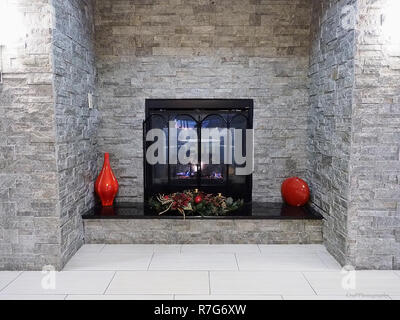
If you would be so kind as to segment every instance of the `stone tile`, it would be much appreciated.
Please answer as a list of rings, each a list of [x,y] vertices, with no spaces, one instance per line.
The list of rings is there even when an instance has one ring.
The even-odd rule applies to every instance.
[[[120,245],[116,244],[111,245],[105,245],[105,246],[101,253],[104,254],[140,254],[157,252],[158,253],[180,253],[181,245],[164,245],[158,244],[160,245],[148,244],[122,244]]]
[[[336,295],[338,296],[332,295],[333,296],[328,295],[326,296],[314,295],[312,296],[283,296],[284,301],[285,300],[391,300],[390,296],[384,295]]]
[[[187,245],[183,245],[181,251],[188,254],[201,253],[207,254],[218,253],[260,253],[258,246],[254,244],[228,244],[218,245],[196,244],[189,244]]]
[[[86,271],[95,270],[147,270],[150,263],[152,257],[152,253],[142,254],[131,254],[125,253],[121,254],[105,253],[87,253],[72,258],[63,269],[65,271],[88,270]]]
[[[380,295],[384,294],[389,295],[393,295],[400,294],[400,278],[392,271],[355,271],[355,279],[351,273],[343,274],[338,271],[331,271],[327,272],[304,272],[305,276],[318,295],[342,295],[344,296],[349,294],[356,295]]]
[[[305,244],[289,244],[275,245],[273,244],[267,245],[260,244],[258,245],[262,254],[276,254],[274,253],[283,254],[307,254],[311,253],[312,254],[320,252],[326,252],[326,248],[322,245],[312,244],[307,245]]]
[[[0,300],[65,300],[66,296],[67,295],[62,294],[52,295],[53,294],[45,295],[27,295],[23,294],[17,295],[1,295],[0,293]]]
[[[318,255],[318,256],[326,266],[329,270],[341,270],[342,268],[342,267],[336,260],[333,256],[328,253],[320,252],[316,254]]]
[[[66,300],[173,300],[173,295],[150,295],[152,294],[143,295],[137,294],[139,295],[112,295],[109,294],[105,295],[68,295],[66,296]]]
[[[154,252],[160,254],[181,253],[182,244],[158,244],[156,245],[154,245]]]
[[[198,271],[151,271],[147,272],[135,271],[117,271],[113,280],[110,284],[106,292],[106,294],[173,294],[209,294],[209,283],[208,272]]]
[[[322,261],[317,254],[289,254],[285,253],[279,254],[242,254],[240,253],[236,255],[240,271],[257,270],[286,271],[306,271],[327,270],[327,266]]]
[[[21,294],[26,295],[54,295],[77,294],[103,294],[114,275],[114,271],[68,271],[56,272],[54,274],[44,274],[41,272],[24,272],[12,283],[4,290],[0,293],[6,295],[17,295]]]
[[[262,295],[312,295],[315,293],[304,277],[300,272],[286,272],[256,271],[226,272],[212,271],[210,274],[211,294],[224,294],[245,295],[249,294]]]
[[[282,300],[282,296],[278,295],[243,295],[237,294],[239,295],[175,295],[174,301],[175,300],[197,300],[201,301],[214,300]]]
[[[180,254],[171,254],[167,255],[155,253],[150,264],[149,270],[238,270],[236,260],[234,254],[213,253],[187,254],[184,253]]]
[[[80,255],[88,253],[100,253],[104,247],[106,245],[104,244],[84,244],[76,253],[75,255]]]
[[[3,289],[15,279],[22,273],[18,271],[0,271],[0,291]]]

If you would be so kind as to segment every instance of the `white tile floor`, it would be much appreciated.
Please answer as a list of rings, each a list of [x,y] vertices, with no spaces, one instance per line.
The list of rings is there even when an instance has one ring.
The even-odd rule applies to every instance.
[[[63,271],[52,274],[37,272],[0,272],[0,299],[73,299],[77,300],[94,299],[128,299],[132,300],[149,299],[194,299],[198,300],[227,299],[259,299],[264,300],[301,299],[327,299],[331,300],[344,299],[400,299],[400,272],[392,271],[357,271],[354,278],[343,272],[338,264],[321,245],[84,245],[65,267]],[[342,283],[348,287],[343,288]]]

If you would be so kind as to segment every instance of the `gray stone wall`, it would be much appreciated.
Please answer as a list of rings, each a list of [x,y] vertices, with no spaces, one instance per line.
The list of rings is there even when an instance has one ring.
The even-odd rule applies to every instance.
[[[94,3],[89,0],[13,0],[25,28],[22,34],[2,47],[4,82],[0,87],[0,269],[40,269],[48,263],[60,269],[82,243],[83,234],[80,214],[93,204],[93,183],[102,160],[99,154],[110,151],[112,164],[120,183],[119,201],[142,201],[142,126],[145,98],[255,98],[255,149],[254,199],[261,201],[280,201],[280,184],[284,178],[294,175],[307,178],[312,188],[312,204],[325,216],[324,239],[329,251],[343,264],[349,263],[359,268],[400,269],[400,202],[399,116],[400,44],[397,32],[386,28],[394,1],[386,0],[220,0],[98,0]],[[310,225],[282,222],[205,225],[199,221],[167,223],[151,226],[160,236],[144,232],[145,224],[89,221],[87,225],[87,241],[128,242],[152,241],[163,242],[235,242],[284,243],[306,243],[320,240],[320,224]],[[87,92],[97,93],[100,112],[88,109]]]
[[[56,154],[56,141],[54,107],[52,49],[52,7],[49,0],[16,0],[10,8],[22,20],[22,30],[20,34],[14,34],[2,48],[2,55],[4,78],[3,84],[0,84],[0,270],[28,269],[37,269],[44,265],[49,264],[59,267],[59,247],[60,240],[59,225],[59,202]]]
[[[322,243],[322,220],[240,220],[218,220],[208,219],[204,220],[162,219],[156,220],[138,219],[134,220],[106,219],[100,220],[84,219],[85,231],[85,243],[127,244],[157,243],[166,244],[247,244],[313,244]]]
[[[374,1],[358,0],[357,30],[357,40],[355,60],[355,81],[350,172],[351,173],[350,188],[351,203],[349,207],[349,261],[360,268],[377,269],[400,269],[400,110],[400,42],[398,16],[400,5],[399,1],[381,0]]]
[[[92,0],[53,0],[55,15],[55,27],[53,33],[53,42],[55,105],[55,116],[57,132],[57,162],[59,185],[61,240],[61,249],[62,263],[66,262],[73,255],[83,242],[83,232],[81,214],[88,210],[94,203],[93,185],[97,173],[97,159],[96,130],[98,123],[98,110],[88,108],[88,93],[95,95],[95,76],[96,78],[94,47],[94,24],[93,20],[94,12]]]
[[[310,85],[309,142],[308,146],[309,156],[309,165],[308,178],[312,192],[312,204],[325,217],[324,234],[325,244],[330,252],[342,263],[346,263],[348,246],[348,217],[350,173],[349,174],[352,115],[352,104],[354,85],[354,61],[355,43],[354,16],[357,9],[356,1],[350,0],[314,0],[313,6],[311,50],[310,57]]]
[[[93,7],[91,1],[77,0],[66,1],[56,0],[17,0],[10,2],[10,14],[17,14],[21,19],[23,29],[18,39],[11,39],[2,47],[4,82],[0,88],[0,269],[37,270],[48,264],[60,269],[83,242],[83,226],[80,215],[93,204],[93,181],[97,171],[96,135],[97,111],[89,111],[87,104],[87,91],[94,92],[95,72],[93,42]]]
[[[400,10],[398,1],[385,0],[367,1],[314,0],[313,21],[318,22],[312,29],[312,45],[310,69],[310,97],[311,109],[309,178],[313,192],[313,205],[320,209],[326,219],[324,230],[324,239],[328,249],[342,264],[350,264],[360,269],[400,269],[400,158],[400,118],[399,114],[400,42],[396,12]]]
[[[120,184],[117,201],[142,201],[143,187],[142,123],[146,98],[250,98],[255,100],[255,146],[254,201],[281,201],[280,186],[284,178],[295,175],[305,177],[306,161],[308,98],[307,83],[311,5],[309,0],[276,1],[272,0],[189,0],[185,1],[169,0],[97,0],[95,20],[96,28],[96,53],[98,73],[99,107],[101,114],[98,142],[100,152],[110,152],[111,164]]]

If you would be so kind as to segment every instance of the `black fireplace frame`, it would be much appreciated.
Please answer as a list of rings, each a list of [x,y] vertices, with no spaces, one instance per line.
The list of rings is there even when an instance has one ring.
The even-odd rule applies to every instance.
[[[247,129],[253,129],[253,115],[254,103],[252,99],[146,99],[145,104],[145,119],[143,122],[143,150],[144,154],[143,158],[144,178],[144,195],[145,203],[153,195],[159,193],[169,193],[182,191],[189,188],[186,186],[172,186],[170,179],[170,165],[168,165],[168,184],[163,186],[157,187],[151,185],[151,165],[147,163],[145,158],[146,146],[146,125],[150,118],[158,112],[165,111],[171,112],[175,110],[179,112],[183,111],[196,112],[196,111],[209,112],[207,116],[214,115],[219,115],[217,111],[226,111],[230,112],[235,111],[243,115],[247,118]],[[230,193],[229,186],[229,175],[226,175],[225,184],[221,186],[205,186],[200,184],[200,174],[197,174],[197,188],[202,191],[209,193],[223,193],[228,196],[236,198],[243,198],[246,202],[250,203],[252,199],[252,173],[245,178],[244,190],[235,190]],[[194,119],[197,124],[201,124],[204,119],[200,121]],[[199,149],[201,145],[201,133],[199,139]],[[230,122],[227,122],[227,128],[229,128]],[[227,169],[229,165],[225,165]]]

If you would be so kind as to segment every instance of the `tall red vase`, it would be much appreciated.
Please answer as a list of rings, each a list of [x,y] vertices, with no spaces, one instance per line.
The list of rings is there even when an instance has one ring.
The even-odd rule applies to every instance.
[[[112,206],[115,197],[118,191],[118,186],[119,188],[118,182],[111,168],[109,158],[109,153],[105,153],[104,158],[104,162],[103,167],[95,183],[95,192],[99,197],[103,206]]]

